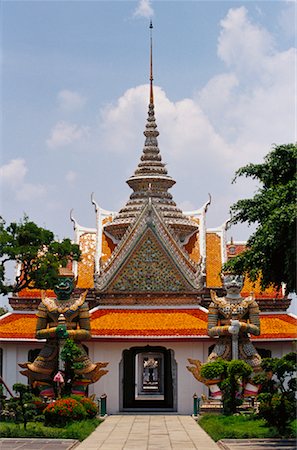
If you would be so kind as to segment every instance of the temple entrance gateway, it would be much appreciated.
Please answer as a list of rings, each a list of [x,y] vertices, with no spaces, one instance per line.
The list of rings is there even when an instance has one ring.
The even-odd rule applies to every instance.
[[[145,347],[135,347],[123,351],[123,358],[121,363],[122,369],[121,371],[122,375],[122,410],[152,410],[176,411],[176,363],[174,359],[172,350],[161,347],[155,347],[147,346]]]

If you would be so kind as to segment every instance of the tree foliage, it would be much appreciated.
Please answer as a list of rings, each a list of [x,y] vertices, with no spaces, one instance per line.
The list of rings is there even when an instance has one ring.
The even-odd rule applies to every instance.
[[[60,242],[55,239],[53,233],[46,229],[39,227],[25,216],[23,220],[18,223],[14,221],[7,226],[4,220],[0,217],[0,293],[5,294],[9,292],[17,292],[25,288],[30,288],[51,289],[57,281],[58,268],[65,265],[72,260],[79,260],[80,254],[79,246],[71,243],[70,239],[65,239]],[[13,262],[19,264],[21,268],[20,272],[13,284],[8,282],[5,276],[8,262]]]
[[[60,357],[64,363],[64,375],[65,383],[62,389],[62,395],[70,395],[72,390],[73,384],[76,378],[81,378],[75,374],[75,370],[81,370],[83,367],[83,363],[79,360],[83,353],[77,344],[71,339],[67,338],[65,341],[63,348],[61,352]]]
[[[243,360],[237,360],[227,361],[219,358],[215,361],[206,363],[202,365],[201,372],[202,377],[208,380],[218,379],[217,383],[220,388],[222,393],[223,413],[227,415],[235,414],[237,411],[237,407],[241,405],[243,401],[240,391],[241,390],[240,386],[250,378],[253,369]]]
[[[225,264],[224,269],[230,269],[239,274],[247,275],[253,281],[260,280],[261,288],[265,290],[270,284],[280,289],[282,282],[286,284],[287,292],[296,292],[296,191],[297,184],[296,167],[297,148],[296,144],[278,145],[264,158],[264,164],[250,164],[241,168],[236,172],[234,181],[241,176],[250,177],[258,181],[260,185],[253,198],[240,200],[231,207],[231,223],[235,224],[239,223],[256,224],[257,228],[247,241],[247,247],[244,252],[231,259]]]
[[[297,405],[296,398],[296,389],[297,385],[296,380],[297,361],[295,352],[292,352],[280,358],[267,358],[263,360],[261,365],[264,373],[258,375],[258,381],[262,384],[261,391],[258,397],[259,403],[259,416],[265,419],[268,425],[272,427],[276,427],[281,434],[286,434],[291,422],[296,418],[296,409]]]
[[[37,414],[36,407],[33,402],[34,395],[30,391],[29,387],[21,383],[16,383],[12,386],[17,395],[9,400],[7,406],[6,412],[10,413],[10,417],[13,418],[16,423],[23,423],[25,431],[27,426],[28,421],[32,419]]]
[[[0,309],[0,316],[1,316],[7,313],[8,312],[8,308],[5,306],[1,306]]]

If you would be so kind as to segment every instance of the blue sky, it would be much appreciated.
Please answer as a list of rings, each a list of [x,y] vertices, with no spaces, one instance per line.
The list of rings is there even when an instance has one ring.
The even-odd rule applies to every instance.
[[[73,207],[75,217],[80,224],[90,227],[95,226],[95,216],[90,200],[91,191],[102,208],[118,211],[128,198],[130,191],[125,182],[137,167],[144,141],[143,132],[147,113],[149,64],[149,18],[153,19],[155,98],[160,150],[169,172],[178,183],[172,190],[175,201],[184,210],[200,208],[211,192],[213,200],[207,216],[207,227],[218,227],[228,218],[229,206],[238,199],[252,194],[256,187],[252,182],[241,180],[235,185],[231,184],[235,169],[250,162],[260,162],[270,150],[272,145],[296,141],[294,98],[294,74],[296,25],[294,18],[296,3],[283,1],[56,1],[4,1],[2,5],[2,72],[1,95],[2,100],[1,213],[7,222],[20,219],[25,211],[33,221],[54,231],[59,238],[73,235],[69,212]],[[246,226],[229,231],[235,240],[247,239],[249,232]]]

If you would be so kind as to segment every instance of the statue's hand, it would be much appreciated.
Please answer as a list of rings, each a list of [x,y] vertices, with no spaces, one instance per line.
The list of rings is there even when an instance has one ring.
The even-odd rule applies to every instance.
[[[60,339],[66,339],[68,336],[67,328],[65,324],[59,324],[56,328],[56,336]]]
[[[240,328],[240,322],[237,320],[231,320],[231,325],[228,329],[229,333],[233,335],[238,335]]]

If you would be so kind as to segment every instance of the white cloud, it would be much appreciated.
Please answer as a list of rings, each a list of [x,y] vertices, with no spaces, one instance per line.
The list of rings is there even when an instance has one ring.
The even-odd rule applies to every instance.
[[[199,93],[197,100],[201,107],[207,110],[215,111],[219,111],[227,105],[230,101],[234,95],[234,91],[235,91],[239,84],[238,79],[235,74],[231,73],[225,73],[213,77],[209,81],[205,86]]]
[[[68,90],[63,90],[58,93],[58,102],[59,106],[63,111],[70,112],[76,111],[81,109],[86,103],[86,98],[77,92]]]
[[[151,4],[150,0],[140,0],[133,14],[134,17],[142,17],[149,18],[153,16],[154,15],[154,11],[151,5]]]
[[[212,192],[214,208],[209,209],[208,220],[213,221],[211,226],[221,223],[228,217],[229,206],[244,195],[252,195],[254,185],[248,190],[245,185],[241,190],[239,181],[234,187],[231,183],[235,170],[250,162],[260,162],[271,149],[272,143],[281,144],[295,141],[294,131],[296,118],[294,110],[294,62],[296,58],[296,49],[278,51],[273,44],[273,38],[266,29],[251,21],[245,8],[232,8],[221,22],[222,31],[218,41],[218,53],[225,64],[225,71],[210,78],[203,88],[191,98],[185,98],[175,102],[171,101],[160,87],[154,86],[156,119],[160,133],[158,140],[163,161],[170,163],[168,171],[178,182],[178,189],[182,189],[182,181],[187,179],[187,189],[193,190],[189,196],[189,191],[174,199],[185,208],[188,204],[194,209],[201,206],[201,198],[207,198],[207,193]],[[117,160],[124,161],[129,168],[128,177],[136,166],[144,141],[142,134],[145,125],[149,90],[148,84],[126,90],[115,104],[110,105],[102,111],[100,119],[100,148],[107,152],[117,153],[114,164]],[[252,56],[248,44],[255,50]]]
[[[218,52],[230,71],[211,78],[196,98],[217,132],[236,149],[234,153],[234,161],[238,166],[253,161],[259,161],[270,150],[272,143],[284,143],[296,141],[294,134],[296,115],[294,109],[294,64],[296,60],[296,49],[290,49],[278,52],[273,46],[273,39],[267,30],[251,23],[246,9],[242,7],[235,9],[231,9],[221,22],[222,28],[218,43]]]
[[[52,149],[69,145],[83,138],[88,137],[90,129],[86,126],[83,126],[63,121],[59,121],[54,127],[51,131],[50,138],[46,142],[49,148],[53,148]]]
[[[225,18],[221,20],[221,31],[218,43],[218,56],[224,61],[227,66],[231,67],[242,74],[249,75],[253,73],[261,74],[263,62],[263,55],[268,55],[273,53],[274,44],[272,36],[267,30],[256,24],[251,23],[249,18],[247,9],[244,7],[230,9]]]
[[[45,186],[39,184],[35,184],[29,183],[25,180],[28,169],[26,165],[26,161],[23,159],[13,159],[8,163],[0,167],[0,177],[1,181],[5,187],[11,189],[15,196],[16,200],[21,201],[27,201],[42,197],[46,194],[46,190]]]
[[[170,159],[182,160],[185,156],[193,158],[194,163],[198,163],[200,157],[205,158],[205,148],[209,148],[207,153],[227,158],[232,157],[232,149],[227,146],[222,139],[215,131],[207,117],[197,103],[191,99],[186,99],[176,102],[171,102],[160,87],[154,86],[157,127],[161,132],[160,140],[162,144],[161,152],[164,157],[170,153]],[[147,109],[149,86],[143,85],[127,90],[115,105],[111,105],[102,112],[101,125],[103,147],[113,152],[122,153],[134,152],[145,125],[145,113]]]
[[[228,140],[232,139],[232,138],[236,132],[233,121],[230,121],[228,111],[234,104],[238,95],[239,80],[234,73],[222,73],[224,74],[217,75],[210,79],[208,82],[194,97],[196,101],[200,106],[218,132]]]
[[[148,101],[148,96],[145,97],[144,92],[146,88],[145,86],[137,86],[139,87],[129,89],[119,98],[116,104],[109,105],[101,111],[100,124],[101,139],[103,139],[103,148],[107,148],[116,153],[122,153],[133,149],[133,146],[138,136],[135,130],[140,129],[141,125],[144,126],[145,112]]]
[[[294,37],[296,34],[296,2],[293,0],[291,1],[287,1],[285,2],[286,4],[279,16],[279,22],[282,32],[288,37]]]
[[[16,199],[20,201],[30,201],[35,200],[44,196],[46,192],[46,188],[42,185],[39,184],[23,183],[18,189],[16,192]]]
[[[159,86],[154,86],[157,125],[160,132],[160,149],[164,159],[170,154],[170,160],[182,161],[185,157],[191,159],[191,165],[201,166],[201,161],[205,164],[224,167],[233,170],[249,162],[261,160],[270,150],[273,143],[293,142],[296,138],[294,134],[294,124],[295,118],[293,93],[294,89],[294,63],[296,56],[295,49],[279,52],[273,47],[273,39],[267,30],[257,24],[252,23],[245,7],[230,9],[221,23],[222,30],[218,42],[218,51],[226,65],[228,71],[214,76],[208,82],[193,98],[186,98],[173,103]],[[107,151],[123,154],[130,154],[143,143],[141,132],[144,128],[148,99],[148,85],[128,89],[118,100],[116,104],[110,105],[102,111],[100,139]]]
[[[24,159],[13,159],[8,163],[0,167],[0,179],[2,183],[11,187],[15,187],[23,183],[24,178],[28,170]]]

